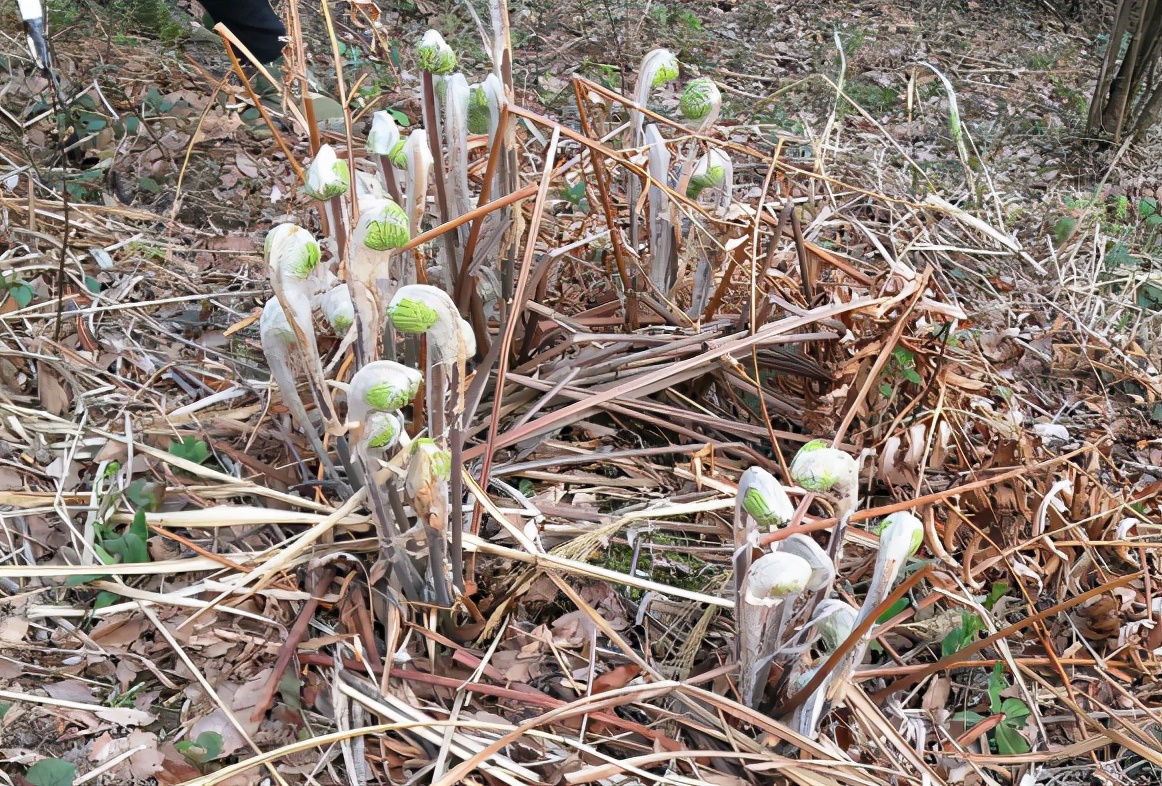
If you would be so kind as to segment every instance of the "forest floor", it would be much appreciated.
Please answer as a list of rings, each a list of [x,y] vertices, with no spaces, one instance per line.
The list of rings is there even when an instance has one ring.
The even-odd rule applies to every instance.
[[[466,474],[479,479],[482,455],[493,456],[480,537],[471,539],[474,594],[452,619],[386,604],[365,570],[377,549],[367,511],[315,479],[316,467],[271,390],[256,323],[270,292],[262,237],[284,220],[320,231],[319,215],[295,173],[312,148],[293,117],[275,122],[285,150],[232,76],[222,47],[185,12],[150,2],[49,3],[54,47],[74,133],[63,156],[47,81],[30,63],[13,9],[0,9],[0,544],[0,783],[199,783],[797,783],[1149,784],[1162,782],[1160,543],[1162,539],[1162,178],[1158,132],[1120,149],[1084,137],[1084,117],[1104,46],[1105,20],[1063,18],[1039,2],[527,2],[510,4],[516,104],[574,131],[581,127],[573,76],[629,96],[643,54],[669,46],[689,78],[710,76],[724,93],[715,140],[764,154],[735,160],[735,200],[746,208],[720,223],[727,250],[749,249],[743,228],[771,194],[798,204],[797,232],[779,230],[752,285],[749,262],[716,273],[724,295],[714,320],[646,319],[641,344],[591,338],[623,331],[625,295],[597,238],[606,218],[589,170],[575,167],[550,186],[531,248],[555,266],[542,279],[502,396],[486,383],[466,432]],[[861,523],[909,505],[925,521],[924,549],[908,564],[909,592],[876,627],[874,651],[828,708],[816,740],[734,702],[730,518],[741,471],[754,463],[783,474],[796,448],[819,436],[861,458],[863,495],[836,591],[854,601],[866,592],[877,540]],[[381,9],[373,33],[364,2],[333,9],[358,140],[378,108],[420,124],[414,43],[429,26],[443,33],[473,82],[491,67],[467,5],[416,0]],[[318,6],[301,8],[311,70],[332,95],[335,71]],[[541,180],[551,126],[520,125],[521,186]],[[678,92],[667,86],[651,96],[651,109],[677,117]],[[832,509],[816,504],[791,529],[821,531]],[[616,101],[589,91],[590,110],[617,127]],[[683,259],[674,312],[689,306],[693,264]],[[123,558],[95,576],[96,545]],[[747,309],[760,289],[770,305],[753,326]],[[629,200],[617,193],[612,218],[624,231]],[[794,693],[772,678],[768,710]],[[128,558],[141,525],[149,554]],[[581,151],[562,142],[558,165]]]

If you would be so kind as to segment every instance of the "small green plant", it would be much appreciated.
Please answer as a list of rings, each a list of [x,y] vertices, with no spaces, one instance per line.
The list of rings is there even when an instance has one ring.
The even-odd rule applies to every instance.
[[[586,197],[586,188],[585,181],[579,181],[562,189],[560,193],[562,198],[574,206],[579,212],[587,214],[590,212],[590,206]]]
[[[182,437],[181,439],[170,443],[168,451],[171,455],[191,462],[200,465],[206,462],[210,457],[210,451],[207,443],[196,437]]]
[[[1002,715],[1001,719],[990,734],[990,742],[998,755],[1017,755],[1028,753],[1031,749],[1029,743],[1019,732],[1027,723],[1031,710],[1025,702],[1016,698],[1002,698],[1001,694],[1010,687],[1004,673],[1002,663],[996,663],[989,680],[988,689],[990,716]],[[989,717],[973,711],[965,711],[954,714],[953,719],[963,723],[975,725]]]
[[[974,642],[977,638],[977,634],[985,629],[985,624],[979,615],[963,611],[960,624],[951,630],[944,638],[941,645],[941,656],[946,657],[960,651]]]
[[[188,760],[200,768],[204,768],[208,763],[220,755],[223,747],[223,739],[220,733],[210,731],[200,733],[195,740],[183,740],[175,743],[174,748]]]
[[[62,759],[48,758],[39,761],[32,765],[25,775],[25,779],[33,786],[70,786],[76,777],[76,766]]]
[[[11,297],[19,308],[26,308],[35,298],[36,292],[32,286],[15,275],[7,274],[0,277],[0,291],[7,297]]]
[[[897,347],[892,353],[885,374],[887,380],[880,385],[880,391],[887,399],[893,395],[896,388],[901,382],[907,382],[917,385],[922,385],[924,380],[916,370],[915,354],[902,347]]]
[[[11,706],[10,704],[0,704],[0,719],[2,719],[7,712]]]

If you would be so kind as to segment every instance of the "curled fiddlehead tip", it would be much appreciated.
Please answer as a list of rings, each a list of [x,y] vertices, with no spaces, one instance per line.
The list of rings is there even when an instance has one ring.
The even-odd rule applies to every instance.
[[[803,592],[811,580],[812,572],[810,564],[801,557],[777,551],[766,554],[753,562],[747,574],[744,596],[746,603],[753,605],[774,605],[783,601],[786,597]]]
[[[360,205],[361,213],[354,234],[355,241],[375,251],[384,251],[401,248],[409,242],[410,236],[409,220],[404,210],[390,198],[386,197],[369,201]]]
[[[395,166],[401,166],[396,160],[402,158],[404,143],[394,116],[386,110],[381,110],[374,113],[372,117],[372,126],[367,138],[366,149],[369,154],[379,156],[386,156]]]
[[[679,64],[675,55],[666,48],[658,48],[647,53],[643,59],[639,73],[640,85],[648,85],[652,89],[677,79],[679,75]]]
[[[795,508],[782,486],[770,473],[759,467],[752,467],[745,471],[740,479],[738,492],[742,507],[750,517],[761,526],[774,526],[785,524],[794,516]]]
[[[426,302],[412,298],[402,298],[392,303],[388,310],[388,314],[394,326],[403,333],[424,333],[431,329],[439,320],[440,316],[438,312]]]
[[[814,440],[803,446],[793,459],[790,469],[791,478],[801,487],[812,492],[824,492],[835,491],[842,494],[850,493],[858,481],[858,465],[854,458],[842,451],[830,447],[822,440]]]
[[[353,410],[366,408],[377,411],[394,411],[404,406],[415,397],[423,380],[422,374],[416,370],[393,361],[379,360],[367,364],[359,370],[352,379],[349,395]]]
[[[347,162],[338,158],[332,146],[328,144],[323,144],[308,168],[306,182],[304,189],[308,195],[317,200],[326,200],[346,193],[350,186],[350,177]]]
[[[688,182],[686,193],[690,199],[697,199],[704,190],[724,187],[729,185],[728,178],[732,173],[732,163],[727,155],[718,149],[712,148],[697,162]]]
[[[338,284],[327,291],[319,297],[319,307],[336,334],[341,336],[347,333],[354,321],[354,308],[349,289],[346,284]]]
[[[851,604],[839,599],[828,599],[821,602],[813,611],[810,624],[818,630],[826,651],[831,652],[850,637],[857,623],[858,611]]]
[[[885,549],[901,553],[906,557],[915,555],[923,544],[924,536],[923,523],[919,518],[907,511],[899,511],[884,518],[875,529],[880,538],[880,546],[881,552]]]
[[[438,75],[445,75],[450,73],[456,68],[457,60],[455,52],[444,40],[439,32],[435,30],[427,30],[417,47],[418,65],[421,70]]]
[[[411,454],[412,462],[421,461],[433,479],[440,480],[446,480],[450,478],[451,472],[451,456],[450,452],[439,447],[434,440],[427,438],[419,438],[412,443]]]
[[[363,428],[363,437],[368,448],[379,450],[391,448],[398,442],[403,429],[403,420],[394,412],[374,411],[367,416]]]
[[[468,106],[468,131],[473,134],[483,134],[488,133],[491,113],[488,96],[482,83],[471,87]]]
[[[693,80],[687,84],[680,98],[679,108],[683,116],[688,119],[696,122],[704,120],[720,108],[722,99],[720,91],[714,81],[706,77],[702,77]]]
[[[308,230],[291,223],[283,223],[273,228],[267,235],[264,242],[264,256],[270,269],[295,280],[306,280],[316,269],[321,257],[320,248],[314,237]]]

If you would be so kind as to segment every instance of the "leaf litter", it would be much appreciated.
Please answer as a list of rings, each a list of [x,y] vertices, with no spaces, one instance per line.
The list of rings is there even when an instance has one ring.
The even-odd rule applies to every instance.
[[[157,79],[175,89],[118,88],[141,117],[123,130],[136,156],[128,188],[113,155],[106,191],[72,169],[63,329],[55,335],[62,186],[3,180],[4,262],[35,294],[6,312],[0,373],[5,562],[0,569],[0,758],[29,783],[56,758],[109,782],[238,783],[426,778],[433,782],[885,784],[888,780],[999,783],[1102,767],[1121,782],[1159,772],[1154,677],[1162,644],[1152,551],[1159,521],[1158,336],[1149,279],[1129,267],[1109,275],[1108,217],[1085,204],[1064,243],[1023,242],[1008,226],[999,184],[1013,174],[970,160],[955,129],[910,146],[913,125],[884,123],[833,70],[823,112],[796,132],[775,134],[756,112],[701,133],[671,124],[678,93],[665,87],[646,110],[676,155],[690,142],[729,149],[740,175],[728,212],[673,191],[683,243],[672,293],[623,287],[608,229],[630,235],[628,173],[646,161],[617,137],[600,149],[576,121],[584,112],[611,131],[635,108],[612,87],[578,73],[544,86],[579,102],[549,107],[545,90],[521,94],[520,186],[543,179],[552,133],[560,134],[543,216],[518,226],[517,247],[534,249],[536,292],[506,319],[521,318],[502,392],[486,361],[471,370],[482,381],[464,452],[471,599],[438,625],[430,607],[392,605],[366,572],[380,549],[366,509],[309,480],[318,462],[270,393],[253,317],[269,290],[257,240],[270,221],[315,219],[269,134],[242,121],[245,103],[207,99],[208,82]],[[758,465],[783,478],[796,449],[818,436],[859,458],[862,496],[837,567],[839,597],[864,597],[876,563],[873,522],[904,509],[923,519],[923,546],[903,572],[916,580],[875,626],[870,653],[830,701],[815,740],[798,733],[779,712],[795,695],[774,673],[761,712],[737,703],[730,516],[742,470]],[[819,498],[786,527],[760,535],[762,545],[833,530],[835,510]],[[28,124],[14,162],[53,156],[49,123]],[[710,70],[728,91],[771,90],[764,74],[741,76],[727,65]],[[700,259],[712,259],[712,308],[690,319]],[[40,77],[21,76],[4,96],[33,118]],[[198,163],[174,196],[189,144],[223,148]],[[795,68],[796,44],[775,49],[773,73]],[[139,509],[148,550],[127,545]],[[936,91],[927,123],[948,122]],[[965,80],[988,66],[963,62],[953,75]],[[488,325],[495,341],[507,326],[498,313]],[[309,156],[307,139],[293,136],[295,155]],[[282,658],[290,656],[289,678],[273,678]]]

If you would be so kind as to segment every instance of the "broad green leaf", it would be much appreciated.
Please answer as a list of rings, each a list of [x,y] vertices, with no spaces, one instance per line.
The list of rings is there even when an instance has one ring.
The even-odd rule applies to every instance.
[[[96,279],[95,277],[86,275],[84,279],[86,288],[91,292],[95,294],[101,292],[101,282]]]
[[[296,672],[293,670],[288,670],[279,681],[278,688],[280,696],[285,704],[289,707],[296,710],[301,708],[300,687],[300,682]]]
[[[923,378],[912,368],[904,369],[903,375],[906,380],[914,384],[919,385],[923,383]]]
[[[0,704],[0,719],[2,719],[7,712],[11,706],[10,704]]]
[[[999,599],[1003,597],[1008,591],[1010,587],[1009,583],[1005,581],[998,581],[993,583],[987,596],[982,604],[986,610],[991,611]]]
[[[893,390],[892,386],[888,383],[884,383],[880,385],[879,390],[884,397],[887,398],[891,397]]]
[[[23,282],[18,282],[11,285],[8,290],[10,295],[16,302],[20,309],[26,307],[31,303],[35,296],[36,292],[31,286]]]
[[[34,786],[70,786],[76,777],[76,769],[73,764],[59,759],[50,758],[39,761],[30,767],[25,775],[25,779]]]
[[[1137,211],[1140,217],[1145,218],[1158,214],[1158,201],[1153,198],[1142,198],[1139,202]]]
[[[122,536],[106,540],[101,544],[109,553],[117,556],[120,563],[145,563],[149,562],[148,548],[145,541],[134,533],[126,531]]]
[[[211,731],[202,732],[195,740],[183,740],[175,744],[174,748],[185,757],[195,764],[204,764],[214,759],[222,752],[223,738],[219,733]]]
[[[196,437],[184,437],[179,441],[172,441],[167,449],[170,454],[197,464],[202,464],[209,458],[210,452],[206,442]]]
[[[399,126],[405,128],[410,126],[410,120],[407,115],[400,111],[395,109],[390,109],[388,110]]]
[[[1019,732],[1006,721],[1002,721],[994,730],[994,736],[997,746],[997,752],[1001,755],[1017,755],[1027,753],[1031,750],[1029,744]]]
[[[148,540],[149,534],[149,530],[146,521],[145,511],[140,509],[135,512],[134,517],[130,526],[129,531],[143,541]]]
[[[891,605],[876,621],[877,624],[884,624],[895,616],[910,606],[910,599],[905,597],[900,599]]]
[[[160,509],[164,500],[166,487],[164,483],[142,479],[138,479],[129,484],[124,493],[126,498],[136,507],[149,512],[155,512]]]
[[[1006,698],[1001,703],[1000,708],[1000,712],[1004,714],[1006,721],[1016,728],[1023,728],[1032,712],[1023,700],[1015,698]]]
[[[951,721],[964,723],[971,726],[984,720],[986,717],[974,711],[969,710],[955,713],[951,716]]]
[[[116,593],[105,591],[100,591],[94,602],[93,607],[94,611],[111,606],[120,599]]]
[[[1010,686],[1004,675],[1003,666],[1001,663],[996,663],[991,674],[988,685],[988,693],[990,701],[990,712],[997,713],[1001,711],[1001,705],[1000,694]]]

